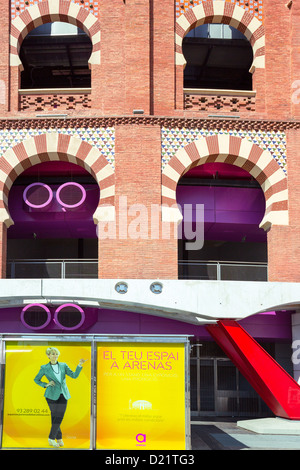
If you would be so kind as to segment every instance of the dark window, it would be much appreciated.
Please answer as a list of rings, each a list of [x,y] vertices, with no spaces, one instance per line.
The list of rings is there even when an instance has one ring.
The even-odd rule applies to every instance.
[[[252,90],[252,75],[249,71],[253,60],[253,53],[251,45],[244,35],[237,30],[225,24],[204,24],[190,31],[185,37],[183,41],[183,53],[187,62],[184,72],[184,88],[223,89],[246,90]]]
[[[75,26],[67,23],[54,22],[46,24],[39,27],[28,34],[22,43],[20,51],[20,56],[24,69],[21,73],[21,88],[26,89],[49,88],[89,88],[91,85],[91,73],[88,65],[88,61],[92,51],[92,44],[90,38],[81,30]]]

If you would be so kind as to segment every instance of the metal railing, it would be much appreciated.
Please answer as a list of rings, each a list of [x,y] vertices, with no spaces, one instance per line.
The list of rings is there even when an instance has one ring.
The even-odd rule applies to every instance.
[[[7,278],[56,278],[61,279],[94,278],[98,278],[98,259],[41,259],[24,259],[22,260],[9,260],[7,264]]]
[[[7,278],[48,278],[67,279],[98,278],[98,259],[30,259],[24,259],[22,260],[9,260],[7,264]],[[209,261],[182,261],[181,259],[178,263],[179,272],[178,279],[205,280],[221,280],[244,281],[268,281],[267,263],[231,262]]]
[[[236,262],[211,261],[207,262],[201,261],[185,261],[181,260],[178,262],[179,274],[179,279],[208,280],[221,280],[244,281],[268,281],[268,268],[267,263]]]

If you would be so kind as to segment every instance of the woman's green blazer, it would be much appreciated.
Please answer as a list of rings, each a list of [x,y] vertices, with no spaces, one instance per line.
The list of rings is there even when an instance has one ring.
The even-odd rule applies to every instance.
[[[46,364],[41,366],[40,370],[34,379],[34,382],[41,387],[46,388],[44,396],[49,399],[56,400],[59,398],[60,394],[63,394],[66,399],[69,399],[71,396],[66,383],[66,376],[70,376],[71,378],[76,379],[79,375],[82,369],[82,367],[78,365],[74,373],[66,363],[58,363],[60,369],[61,375],[61,383],[58,379],[57,375],[52,368],[51,363]],[[40,380],[45,376],[49,383],[51,381],[55,382],[55,386],[48,386],[46,389],[47,382]]]

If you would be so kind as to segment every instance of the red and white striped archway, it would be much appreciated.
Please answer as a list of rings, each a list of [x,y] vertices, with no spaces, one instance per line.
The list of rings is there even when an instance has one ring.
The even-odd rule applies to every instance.
[[[219,134],[217,135],[203,137],[189,144],[176,152],[162,171],[162,208],[163,220],[168,221],[180,222],[182,216],[176,202],[176,192],[177,184],[181,176],[190,169],[196,166],[211,162],[221,162],[235,165],[249,172],[259,183],[264,193],[266,202],[266,208],[264,216],[260,226],[266,230],[273,225],[288,225],[288,199],[287,178],[283,170],[269,152],[261,148],[257,145],[245,139],[227,134]]]
[[[265,33],[263,24],[254,16],[238,5],[223,1],[215,0],[208,0],[188,10],[177,18],[175,29],[175,61],[176,65],[185,65],[186,61],[183,54],[182,47],[183,38],[190,30],[205,23],[222,23],[227,24],[237,29],[246,36],[252,46],[253,52],[253,62],[249,71],[253,73],[256,68],[265,68]]]
[[[45,0],[38,3],[27,8],[19,15],[14,18],[11,24],[10,45],[10,64],[22,68],[22,64],[19,57],[19,51],[23,40],[30,31],[43,24],[57,21],[70,23],[75,25],[80,28],[88,34],[92,43],[92,52],[89,60],[89,64],[100,64],[100,24],[98,19],[84,8],[69,0]]]
[[[9,149],[5,153],[0,159],[0,220],[9,226],[13,223],[10,217],[8,209],[8,197],[10,189],[16,179],[23,171],[32,166],[43,162],[52,161],[65,161],[76,164],[84,168],[94,177],[100,188],[100,200],[93,217],[96,224],[100,221],[114,220],[115,214],[114,210],[115,198],[115,183],[114,170],[110,164],[97,148],[77,137],[72,136],[56,132],[48,132],[27,139]]]

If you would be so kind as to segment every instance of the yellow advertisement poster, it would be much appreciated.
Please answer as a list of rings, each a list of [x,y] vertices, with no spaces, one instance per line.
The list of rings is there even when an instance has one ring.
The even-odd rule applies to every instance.
[[[2,448],[48,448],[53,447],[76,448],[90,448],[90,438],[91,366],[91,347],[82,343],[60,343],[48,344],[48,342],[37,343],[19,342],[6,342],[5,361],[6,361],[5,376]],[[51,364],[48,352],[50,347],[53,354]],[[52,438],[49,445],[49,436],[51,432],[56,434]],[[53,350],[58,350],[57,362],[54,355]]]
[[[186,448],[185,378],[185,349],[184,344],[160,343],[103,343],[98,345],[97,352],[97,420],[96,445],[98,449],[157,450],[181,450]]]

